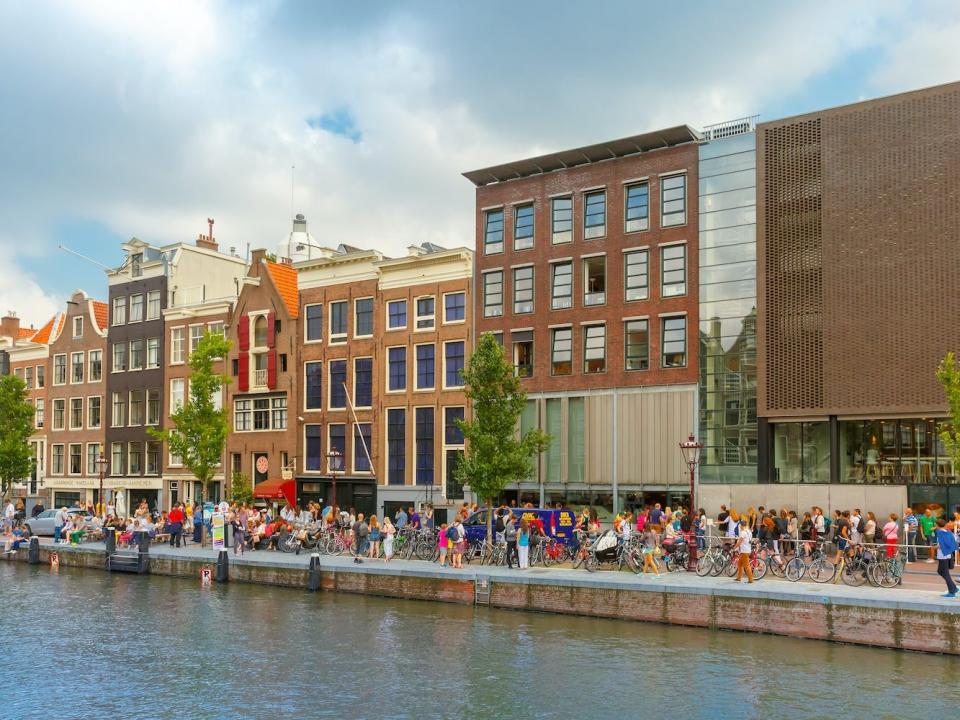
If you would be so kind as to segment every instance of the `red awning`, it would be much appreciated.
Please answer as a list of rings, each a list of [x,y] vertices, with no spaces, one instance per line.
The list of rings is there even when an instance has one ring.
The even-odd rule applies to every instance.
[[[284,499],[292,505],[296,504],[296,489],[294,480],[270,479],[263,482],[259,483],[254,487],[253,494],[255,498],[272,499]]]

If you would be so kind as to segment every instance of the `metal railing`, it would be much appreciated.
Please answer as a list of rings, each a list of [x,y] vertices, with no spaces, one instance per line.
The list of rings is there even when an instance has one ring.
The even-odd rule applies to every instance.
[[[254,387],[267,387],[267,369],[262,370],[254,370],[253,377],[253,383],[252,383]]]

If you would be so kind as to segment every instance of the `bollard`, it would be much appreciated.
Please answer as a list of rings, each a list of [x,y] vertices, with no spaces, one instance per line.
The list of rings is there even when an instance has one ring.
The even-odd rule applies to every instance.
[[[145,554],[149,553],[149,549],[150,539],[149,534],[145,532],[137,532],[137,540],[138,552],[141,554]]]
[[[113,528],[108,527],[103,529],[104,535],[105,551],[108,556],[113,554],[116,550],[116,534]]]
[[[216,568],[216,581],[219,583],[226,583],[229,579],[229,564],[228,553],[226,549],[221,549],[219,552]]]
[[[316,591],[320,589],[320,557],[318,553],[314,553],[311,557],[309,567],[308,582],[307,589],[312,592]]]
[[[29,541],[28,556],[28,563],[32,565],[39,564],[40,560],[39,547],[39,538],[36,536],[32,536]]]

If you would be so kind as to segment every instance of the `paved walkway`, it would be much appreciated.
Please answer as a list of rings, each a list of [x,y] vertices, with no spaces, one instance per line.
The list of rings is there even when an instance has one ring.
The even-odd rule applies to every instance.
[[[524,570],[468,564],[462,571],[423,561],[394,560],[388,564],[380,560],[366,560],[361,564],[355,564],[350,556],[320,555],[323,570],[418,577],[460,578],[471,581],[485,577],[494,582],[594,587],[655,592],[673,592],[773,599],[777,600],[885,607],[933,612],[960,613],[960,599],[942,599],[943,585],[938,575],[935,584],[886,589],[869,586],[853,587],[842,584],[819,584],[808,581],[792,583],[769,574],[762,580],[750,585],[724,577],[701,577],[689,572],[663,574],[658,578],[605,568],[595,573],[565,568],[531,568]],[[311,555],[305,551],[299,555],[266,551],[247,552],[240,558],[230,550],[230,563],[305,568],[309,563]],[[150,547],[150,556],[163,557],[173,556],[215,563],[219,551],[192,545],[178,549],[156,544]],[[59,545],[59,552],[105,551],[104,543],[86,543],[80,546]]]

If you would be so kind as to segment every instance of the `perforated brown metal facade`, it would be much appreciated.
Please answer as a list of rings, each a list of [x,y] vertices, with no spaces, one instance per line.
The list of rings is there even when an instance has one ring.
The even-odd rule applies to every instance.
[[[759,365],[758,414],[763,417],[920,415],[943,413],[946,405],[933,371],[947,350],[960,350],[960,83],[955,83],[760,125],[758,129],[758,209]]]

